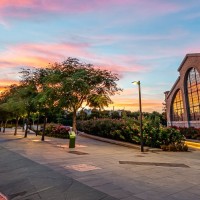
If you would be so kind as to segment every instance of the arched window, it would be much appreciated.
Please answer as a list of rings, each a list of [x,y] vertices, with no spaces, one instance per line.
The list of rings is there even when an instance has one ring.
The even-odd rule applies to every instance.
[[[200,119],[200,77],[198,71],[194,68],[193,68],[189,71],[187,79],[187,92],[189,108],[189,120],[191,121],[195,121]]]
[[[183,102],[182,93],[180,89],[179,89],[173,101],[172,108],[172,121],[183,121],[184,110],[183,106]]]

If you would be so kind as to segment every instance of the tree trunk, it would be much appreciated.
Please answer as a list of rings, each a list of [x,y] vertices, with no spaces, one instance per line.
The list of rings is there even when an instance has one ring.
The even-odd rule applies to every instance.
[[[38,131],[39,123],[39,112],[38,114],[37,126],[36,133],[36,137],[38,135]]]
[[[1,121],[0,129],[0,133],[1,132],[3,124],[3,121]]]
[[[47,118],[45,114],[43,129],[42,136],[41,140],[44,141],[45,133],[46,128]]]
[[[17,115],[16,119],[15,130],[14,135],[17,135],[17,131],[19,118]]]
[[[6,120],[4,124],[3,131],[4,133],[5,131],[5,129],[7,125],[7,121],[9,120]]]
[[[76,133],[77,129],[76,131],[76,111],[74,111],[73,114],[73,127],[72,127],[74,132]]]
[[[30,115],[30,112],[28,112],[27,120],[25,132],[24,138],[26,138],[28,133],[28,128]]]
[[[23,120],[22,131],[26,131],[24,129],[24,117]]]

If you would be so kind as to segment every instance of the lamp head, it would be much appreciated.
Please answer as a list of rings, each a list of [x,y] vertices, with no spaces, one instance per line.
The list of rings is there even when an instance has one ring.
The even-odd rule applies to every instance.
[[[140,83],[140,81],[133,81],[132,83],[135,85],[139,85]]]

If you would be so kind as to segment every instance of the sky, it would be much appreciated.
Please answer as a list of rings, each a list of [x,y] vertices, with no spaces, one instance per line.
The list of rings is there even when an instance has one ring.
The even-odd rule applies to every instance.
[[[121,93],[112,97],[113,103],[110,108],[135,111],[139,110],[138,103],[138,87],[131,82],[141,80],[142,110],[146,112],[150,112],[155,111],[162,112],[165,91],[170,90],[179,75],[177,70],[182,61],[187,53],[200,53],[200,1],[194,0],[103,0],[0,0],[0,91],[10,84],[17,83],[20,79],[19,72],[22,68],[41,67],[45,67],[50,63],[61,62],[70,57],[74,57],[83,62],[90,63],[102,69],[106,69],[118,74],[120,79],[117,84],[124,90]]]

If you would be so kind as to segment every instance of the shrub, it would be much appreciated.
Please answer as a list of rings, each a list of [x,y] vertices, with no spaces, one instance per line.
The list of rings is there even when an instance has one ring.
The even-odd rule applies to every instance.
[[[69,135],[70,127],[66,126],[58,125],[60,126],[57,126],[52,129],[51,136],[60,138],[64,138],[68,139],[69,137]]]
[[[199,139],[200,137],[200,130],[199,128],[189,127],[173,127],[180,131],[182,135],[184,135],[186,139]]]
[[[70,128],[69,126],[66,126],[54,124],[53,123],[51,124],[47,124],[46,128],[45,133],[46,136],[60,138],[67,139],[69,138],[69,134]]]
[[[78,129],[87,133],[99,136],[117,140],[130,142],[134,143],[138,143],[140,142],[139,137],[139,132],[137,128],[134,128],[132,124],[122,119],[119,120],[115,119],[106,119],[89,120],[85,121],[78,121],[77,124]]]
[[[172,144],[166,145],[161,145],[161,149],[164,151],[188,151],[188,146],[183,142],[181,143]]]
[[[124,119],[119,119],[121,120],[113,119],[102,119],[82,121],[78,121],[77,124],[78,129],[87,133],[103,137],[129,142],[133,143],[140,144],[140,140],[139,123],[129,118]],[[180,146],[183,140],[184,140],[184,136],[180,133],[179,129],[163,127],[149,123],[149,121],[145,121],[143,127],[143,139],[144,145],[154,147],[161,148],[166,151],[168,150],[177,151],[182,151],[183,146]]]

